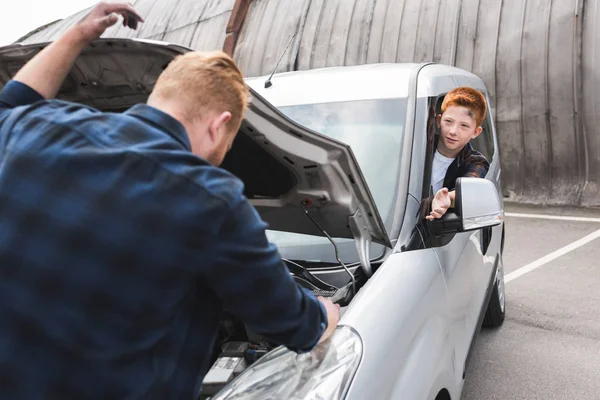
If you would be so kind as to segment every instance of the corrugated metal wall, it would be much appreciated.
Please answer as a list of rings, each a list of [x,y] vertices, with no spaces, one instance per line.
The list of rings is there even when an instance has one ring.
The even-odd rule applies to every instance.
[[[131,2],[139,13],[143,16],[146,22],[142,24],[138,31],[133,31],[118,24],[108,29],[102,37],[137,37],[148,39],[167,41],[199,50],[210,50],[221,49],[226,35],[226,28],[235,0],[137,0]],[[67,27],[79,20],[87,13],[88,8],[28,37],[23,43],[34,43],[54,40]]]
[[[600,0],[251,0],[233,55],[248,77],[269,73],[294,32],[296,36],[277,71],[382,62],[434,61],[454,65],[474,72],[484,79],[491,93],[500,141],[505,193],[515,200],[538,203],[600,205],[600,126],[595,122],[599,118],[600,56],[596,21],[600,21]],[[169,41],[203,50],[222,48],[234,0],[138,0],[134,5],[148,20],[137,36]],[[31,36],[27,43],[51,39],[81,15],[77,15]],[[106,36],[120,36],[132,34],[122,28],[114,28]]]
[[[600,21],[600,0],[585,0],[585,4],[582,55],[582,86],[575,89],[583,94],[579,109],[583,116],[583,129],[585,133],[584,140],[580,145],[582,151],[586,156],[583,164],[586,178],[586,187],[583,194],[582,203],[600,205],[600,123],[600,77],[600,51],[596,51],[600,48],[599,25],[595,23]]]

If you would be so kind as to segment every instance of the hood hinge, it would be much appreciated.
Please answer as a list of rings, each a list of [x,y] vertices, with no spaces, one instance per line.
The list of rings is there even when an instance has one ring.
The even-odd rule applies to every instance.
[[[349,226],[353,236],[357,250],[358,256],[363,270],[367,278],[372,277],[372,270],[370,262],[370,254],[371,236],[366,219],[364,218],[364,214],[359,208],[355,213],[355,214],[349,217]]]

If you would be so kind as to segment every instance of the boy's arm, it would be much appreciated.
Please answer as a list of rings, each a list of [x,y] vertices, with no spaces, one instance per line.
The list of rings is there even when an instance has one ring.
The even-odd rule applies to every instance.
[[[431,210],[430,214],[425,218],[429,220],[439,219],[446,213],[449,208],[455,208],[455,190],[450,191],[446,188],[441,188],[436,194],[432,202]],[[464,177],[484,178],[489,170],[489,163],[484,156],[477,152],[473,152],[469,158],[469,161],[465,168]]]
[[[441,188],[436,194],[432,202],[431,206],[431,210],[430,214],[426,216],[427,220],[439,219],[446,213],[449,208],[454,208],[455,204],[455,191],[450,191],[446,188]]]
[[[46,99],[54,98],[63,82],[83,48],[90,42],[100,37],[106,29],[116,23],[119,15],[123,16],[123,24],[135,29],[138,21],[143,20],[128,3],[110,3],[100,2],[79,22],[70,28],[58,39],[46,47],[25,65],[15,76],[14,80],[22,83]]]
[[[464,176],[465,177],[483,178],[486,176],[489,169],[489,162],[482,155],[475,160],[467,166]]]

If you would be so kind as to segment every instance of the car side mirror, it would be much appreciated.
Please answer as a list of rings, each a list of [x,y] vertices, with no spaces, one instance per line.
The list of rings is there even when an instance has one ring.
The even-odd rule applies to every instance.
[[[479,178],[463,177],[457,179],[455,189],[455,205],[454,212],[448,212],[440,219],[431,221],[431,230],[433,234],[437,236],[460,232],[466,232],[499,225],[504,219],[504,212],[497,188],[490,180]]]

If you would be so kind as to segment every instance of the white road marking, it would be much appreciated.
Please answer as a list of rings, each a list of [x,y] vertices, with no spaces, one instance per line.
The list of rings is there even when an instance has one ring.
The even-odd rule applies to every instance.
[[[590,234],[545,256],[510,273],[505,276],[505,284],[521,276],[541,267],[550,262],[600,237],[600,228]]]
[[[580,222],[591,222],[600,223],[600,218],[583,217],[565,216],[560,216],[541,214],[514,213],[508,212],[504,215],[508,217],[521,218],[539,219],[554,220],[571,221]]]

